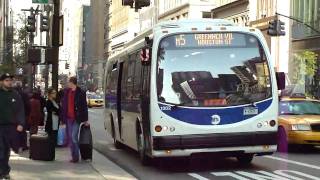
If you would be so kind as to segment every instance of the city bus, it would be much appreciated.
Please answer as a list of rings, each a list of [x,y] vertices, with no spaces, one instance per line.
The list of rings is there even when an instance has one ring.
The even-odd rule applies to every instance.
[[[206,20],[187,20],[162,22],[156,25],[151,29],[139,35],[133,40],[127,43],[122,51],[110,57],[107,62],[106,69],[105,106],[105,117],[104,126],[113,139],[116,148],[120,148],[124,145],[138,151],[142,164],[148,164],[153,158],[166,157],[179,157],[205,153],[224,153],[237,158],[240,163],[250,163],[254,156],[267,155],[272,154],[277,148],[278,84],[283,84],[283,76],[277,74],[273,67],[266,41],[260,31],[254,28],[237,26],[228,21],[216,19]]]

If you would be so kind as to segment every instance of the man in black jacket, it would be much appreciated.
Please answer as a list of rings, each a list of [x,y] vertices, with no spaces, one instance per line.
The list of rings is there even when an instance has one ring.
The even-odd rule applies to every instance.
[[[79,132],[80,124],[83,123],[88,126],[88,110],[86,98],[86,94],[81,88],[77,86],[77,78],[72,76],[69,80],[68,84],[68,88],[64,91],[64,95],[62,105],[62,112],[61,110],[63,120],[67,126],[68,138],[71,150],[72,159],[69,161],[76,164],[79,160],[79,149],[78,136]]]
[[[23,129],[24,121],[25,123],[23,102],[20,96],[12,87],[12,79],[13,77],[7,73],[0,76],[1,85],[0,90],[0,179],[10,179],[9,173],[10,171],[9,161],[10,155],[10,146],[12,143],[12,134],[16,132],[16,131],[21,132]]]

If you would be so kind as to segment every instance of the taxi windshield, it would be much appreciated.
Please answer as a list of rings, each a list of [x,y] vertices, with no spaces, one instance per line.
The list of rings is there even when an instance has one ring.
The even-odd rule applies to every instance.
[[[316,101],[283,101],[285,102],[280,102],[279,106],[279,111],[280,115],[320,115],[320,102]]]

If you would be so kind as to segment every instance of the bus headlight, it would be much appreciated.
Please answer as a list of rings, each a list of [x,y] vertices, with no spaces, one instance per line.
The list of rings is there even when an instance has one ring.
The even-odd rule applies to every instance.
[[[310,125],[306,124],[294,124],[291,126],[291,130],[296,131],[310,131],[311,129]]]

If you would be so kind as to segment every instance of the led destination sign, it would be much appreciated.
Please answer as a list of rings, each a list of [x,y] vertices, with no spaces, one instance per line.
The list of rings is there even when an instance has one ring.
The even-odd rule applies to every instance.
[[[212,46],[216,47],[223,46],[221,47],[230,46],[246,46],[246,41],[245,34],[237,33],[200,33],[198,34],[182,34],[176,35],[166,38],[166,46],[173,46],[176,48],[181,48],[186,47],[184,48],[193,47],[205,47]]]

